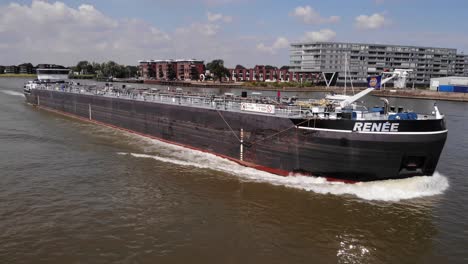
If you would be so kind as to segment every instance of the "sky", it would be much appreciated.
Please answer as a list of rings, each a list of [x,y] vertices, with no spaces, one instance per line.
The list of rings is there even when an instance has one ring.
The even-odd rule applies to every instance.
[[[223,59],[226,66],[232,67],[238,64],[251,67],[257,64],[288,65],[290,43],[308,41],[333,41],[396,44],[455,48],[468,55],[468,0],[320,0],[310,1],[279,0],[104,0],[88,1],[76,0],[46,1],[42,0],[24,1],[0,0],[0,65],[9,65],[27,62],[37,63],[53,63],[71,66],[82,60],[101,62],[112,60],[122,64],[137,65],[139,60],[151,59],[192,58],[206,60]]]

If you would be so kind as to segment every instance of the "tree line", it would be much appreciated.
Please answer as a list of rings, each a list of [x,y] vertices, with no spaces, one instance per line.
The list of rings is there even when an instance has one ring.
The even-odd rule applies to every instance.
[[[119,64],[113,61],[103,62],[104,63],[90,62],[86,60],[79,61],[75,66],[68,67],[71,69],[73,75],[84,77],[84,76],[102,78],[130,78],[139,77],[140,74],[138,66],[124,65]],[[224,65],[224,61],[221,59],[216,59],[206,64],[206,68],[210,73],[205,76],[205,80],[221,81],[225,78],[229,78],[231,75],[228,69]],[[168,65],[166,76],[169,80],[176,80],[176,70],[172,65]],[[164,74],[161,68],[155,70],[149,67],[148,77],[154,77],[159,76],[159,78],[163,78]],[[193,80],[199,79],[200,74],[205,74],[205,72],[199,72],[197,68],[193,67],[190,73],[192,81]],[[24,63],[23,65],[28,66],[32,69],[35,67],[30,63]],[[5,69],[5,67],[0,66],[1,74]]]
[[[77,63],[77,66],[71,67],[72,71],[81,74],[90,75],[94,75],[97,77],[103,77],[126,78],[138,77],[139,72],[137,66],[129,66],[121,65],[113,61],[104,62],[104,63],[89,62],[85,60]],[[215,80],[221,80],[226,77],[230,77],[230,72],[224,65],[224,61],[220,59],[216,59],[206,64],[206,69],[213,75],[211,77]],[[167,70],[167,75],[168,79],[173,80],[175,79],[176,75],[175,69],[170,65]],[[155,77],[157,73],[161,78],[164,74],[160,68],[156,71],[150,68],[149,77]],[[191,73],[192,79],[197,79],[201,73],[194,68]]]
[[[95,75],[96,77],[115,78],[129,78],[138,77],[138,67],[136,66],[125,65],[121,65],[113,61],[103,62],[104,63],[89,62],[85,60],[78,62],[76,66],[71,67],[72,72],[87,75]]]

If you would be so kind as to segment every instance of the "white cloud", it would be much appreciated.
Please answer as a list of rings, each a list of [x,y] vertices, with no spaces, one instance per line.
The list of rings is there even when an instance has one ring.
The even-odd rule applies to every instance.
[[[34,63],[57,63],[69,65],[83,59],[99,61],[114,60],[133,64],[145,54],[160,47],[160,52],[164,51],[171,39],[170,35],[151,25],[139,19],[129,19],[117,20],[105,15],[91,5],[82,5],[77,8],[72,8],[61,2],[52,3],[34,0],[30,5],[22,5],[14,3],[0,7],[0,40],[2,44],[0,50],[3,63],[15,64],[19,62],[30,61]]]
[[[340,21],[340,17],[338,16],[323,17],[315,10],[312,7],[308,6],[297,6],[289,15],[295,17],[307,24],[317,24],[332,23],[336,23]]]
[[[268,46],[263,43],[260,43],[256,45],[257,49],[263,52],[267,52],[273,54],[274,54],[278,51],[277,50],[286,48],[289,46],[289,42],[286,38],[282,37],[278,37],[275,41],[271,46]]]
[[[177,28],[175,32],[176,35],[186,35],[190,34],[195,36],[193,37],[200,36],[213,36],[217,34],[220,28],[220,26],[215,24],[207,23],[200,23],[196,22],[194,23],[193,23],[187,27],[185,27]]]
[[[328,29],[321,29],[323,30],[315,31],[305,32],[304,37],[303,35],[302,41],[309,42],[316,42],[329,41],[335,38],[337,33],[332,30]]]
[[[209,22],[224,21],[222,22],[228,23],[232,21],[232,17],[230,16],[226,16],[220,13],[215,13],[207,12],[207,18]]]
[[[232,66],[238,64],[253,65],[257,63],[268,64],[287,63],[289,57],[287,50],[279,52],[274,56],[265,56],[255,48],[257,43],[262,42],[257,35],[253,35],[249,40],[230,34],[224,34],[222,24],[225,20],[217,18],[216,22],[204,21],[193,21],[169,32],[163,31],[156,25],[147,22],[141,19],[114,19],[92,5],[82,5],[78,7],[72,7],[60,2],[48,2],[35,0],[28,4],[0,4],[0,54],[1,64],[17,64],[25,62],[37,63],[55,63],[70,66],[81,60],[101,62],[111,60],[121,63],[135,65],[139,59],[194,58],[202,59],[208,61],[215,59],[224,59],[227,65]],[[287,46],[287,39],[281,38],[270,47],[273,52]]]
[[[377,29],[381,28],[385,25],[387,21],[384,16],[383,14],[376,13],[369,16],[365,15],[360,15],[355,18],[355,26],[360,29]]]

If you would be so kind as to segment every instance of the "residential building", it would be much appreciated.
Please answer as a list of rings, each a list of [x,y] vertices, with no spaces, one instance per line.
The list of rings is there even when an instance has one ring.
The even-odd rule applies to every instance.
[[[189,59],[180,59],[174,60],[140,60],[139,64],[141,75],[144,79],[165,80],[169,79],[168,73],[171,66],[175,73],[176,80],[190,80],[194,79],[198,80],[200,75],[205,72],[205,66],[203,60]]]
[[[352,80],[356,83],[366,83],[366,78],[370,75],[375,75],[385,71],[390,71],[397,68],[413,69],[413,71],[408,79],[408,83],[414,83],[417,85],[428,85],[431,78],[448,76],[453,75],[467,75],[466,56],[462,55],[457,55],[457,50],[450,48],[425,47],[415,46],[357,43],[323,42],[303,42],[291,44],[290,55],[290,71],[297,73],[320,72],[339,72],[338,82],[344,82],[346,66],[347,80]]]
[[[36,72],[34,66],[30,63],[25,63],[18,65],[20,75],[21,74],[34,74]]]
[[[468,76],[468,55],[461,54],[457,54],[455,64],[455,75],[458,76]]]
[[[15,74],[19,73],[19,68],[15,65],[11,65],[9,66],[5,66],[5,68],[4,73],[7,74]]]
[[[289,79],[288,70],[283,67],[280,69],[276,67],[268,65],[257,65],[253,68],[248,69],[241,65],[237,65],[234,69],[228,69],[231,74],[231,80],[234,81],[276,81]]]
[[[229,69],[231,76],[231,81],[302,81],[311,81],[316,80],[321,81],[322,77],[319,73],[309,72],[292,72],[289,70],[289,66],[283,66],[280,68],[268,65],[257,65],[253,68],[248,69],[241,65],[237,65],[234,69]]]
[[[205,70],[204,62],[200,60],[176,60],[175,63],[176,74],[176,78],[179,80],[199,80],[200,76],[200,74],[204,74]]]

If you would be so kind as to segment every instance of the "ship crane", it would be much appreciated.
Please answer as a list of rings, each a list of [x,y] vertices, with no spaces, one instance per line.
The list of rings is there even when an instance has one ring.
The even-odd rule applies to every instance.
[[[381,85],[382,85],[396,78],[397,78],[397,81],[395,81],[395,88],[405,88],[406,86],[406,80],[409,74],[413,70],[409,69],[396,69],[392,72],[384,72],[383,74],[389,75],[391,76],[387,77],[381,81]],[[343,108],[348,106],[376,89],[372,87],[370,87],[340,102],[340,106]]]

